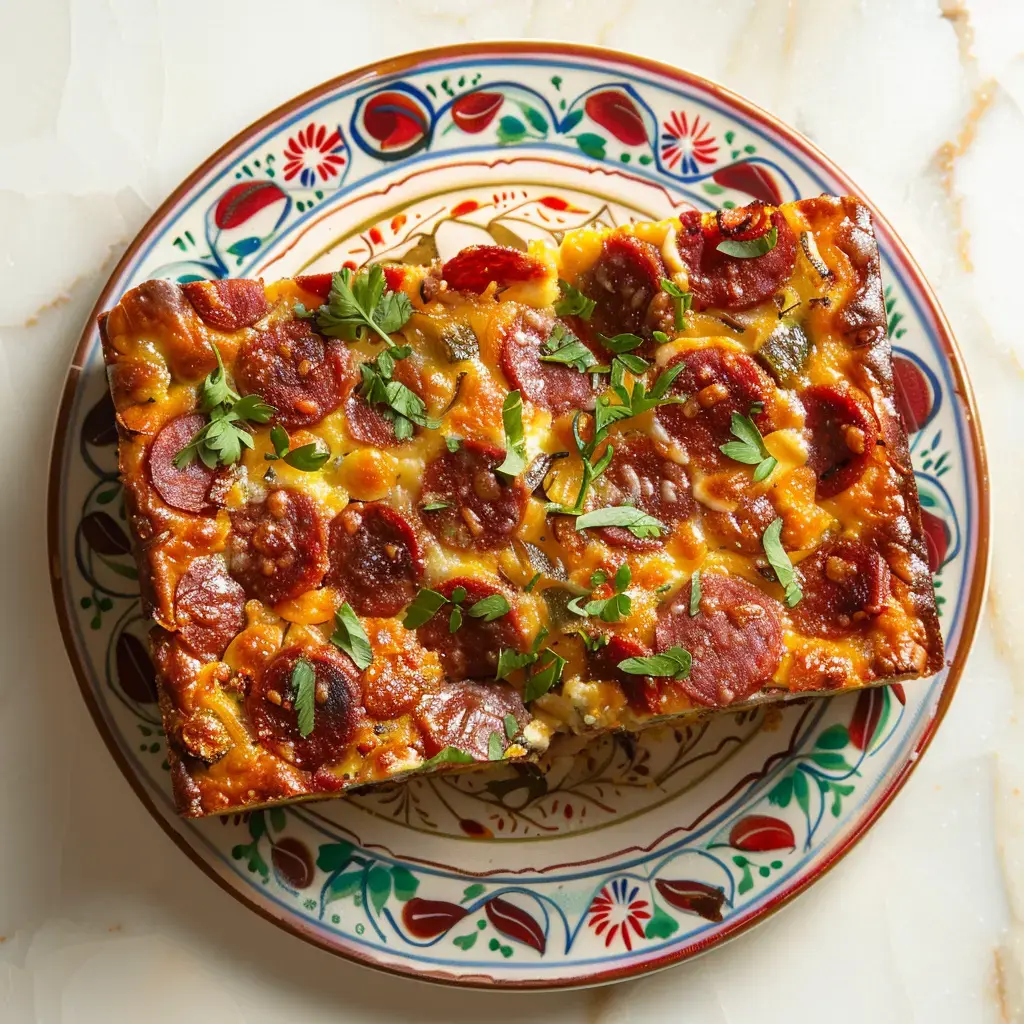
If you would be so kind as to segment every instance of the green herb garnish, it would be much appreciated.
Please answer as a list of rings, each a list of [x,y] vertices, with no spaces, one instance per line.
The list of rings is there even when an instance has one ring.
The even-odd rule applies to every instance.
[[[351,606],[346,601],[335,613],[336,628],[330,639],[333,644],[346,653],[361,670],[367,669],[373,661],[372,649],[367,636],[359,620]]]
[[[628,563],[624,562],[617,571],[612,581],[613,595],[607,598],[595,599],[590,594],[590,601],[583,597],[574,598],[565,605],[569,611],[582,617],[593,616],[607,622],[616,622],[628,617],[631,611],[631,597],[626,591],[631,581],[631,571]],[[602,579],[599,585],[603,585],[606,580]]]
[[[421,512],[432,512],[454,507],[453,503],[445,501],[432,501],[421,506]]]
[[[333,275],[331,288],[327,303],[319,307],[315,315],[316,326],[322,334],[348,341],[364,339],[369,331],[374,333],[389,346],[393,345],[390,335],[400,330],[413,314],[413,308],[410,299],[404,292],[396,292],[388,290],[383,270],[378,263],[354,275],[350,268],[345,268]]]
[[[554,305],[554,311],[558,317],[575,315],[586,321],[590,319],[596,305],[595,300],[590,299],[572,285],[562,279],[558,281],[561,297]]]
[[[505,746],[505,740],[501,733],[497,731],[491,731],[488,742],[488,760],[495,761],[502,760],[504,756]]]
[[[437,429],[440,425],[440,420],[427,415],[426,406],[422,398],[402,383],[392,379],[396,361],[408,356],[412,350],[409,346],[395,347],[391,350],[383,351],[372,361],[360,363],[362,379],[359,392],[371,406],[377,406],[381,414],[392,422],[397,440],[404,441],[413,436],[413,424],[430,429]]]
[[[518,721],[515,716],[510,713],[504,716],[503,722],[507,739],[510,741],[521,731],[519,725]]]
[[[764,255],[769,252],[776,246],[778,238],[777,228],[773,225],[766,235],[750,240],[740,241],[728,239],[724,240],[717,245],[717,250],[729,256],[737,258],[754,258]]]
[[[720,451],[732,460],[745,464],[757,466],[752,477],[755,482],[760,482],[770,475],[779,462],[768,452],[759,430],[751,417],[733,412],[731,418],[731,434],[739,439],[720,445]],[[750,412],[754,414],[754,407]]]
[[[696,569],[691,576],[691,589],[689,601],[689,613],[691,617],[697,616],[699,610],[701,595],[701,585],[700,570]]]
[[[509,613],[510,609],[509,603],[505,596],[500,594],[494,594],[479,600],[469,607],[468,613],[471,617],[480,618],[485,622],[491,622]]]
[[[541,656],[546,654],[550,657],[542,669],[534,671],[527,680],[523,698],[524,702],[528,703],[539,698],[552,689],[560,680],[567,661],[548,647]]]
[[[318,440],[295,449],[290,449],[290,439],[286,431],[279,425],[274,425],[269,433],[276,453],[265,453],[264,458],[268,461],[281,460],[294,468],[307,472],[317,472],[331,457],[331,451],[324,441]]]
[[[777,517],[764,532],[762,541],[765,554],[779,582],[785,590],[785,606],[792,608],[802,599],[802,591],[797,581],[794,568],[782,545],[780,537],[783,524],[783,517]]]
[[[597,365],[598,361],[589,348],[561,323],[556,323],[551,333],[542,346],[544,353],[539,356],[540,361],[562,364],[573,368],[580,372],[587,372]]]
[[[475,763],[476,759],[468,753],[454,746],[447,746],[418,766],[418,771],[427,771],[445,763],[458,764],[468,764]]]
[[[692,662],[691,653],[681,647],[673,646],[664,652],[650,656],[629,658],[618,663],[618,669],[628,674],[658,677],[668,677],[682,680],[689,676]]]
[[[447,599],[442,594],[427,588],[421,588],[407,610],[403,623],[406,629],[416,628],[426,623],[447,603]]]
[[[576,530],[582,530],[588,528],[615,526],[627,528],[638,539],[659,538],[666,529],[665,525],[655,518],[635,507],[627,505],[601,508],[580,516],[576,519]]]
[[[315,724],[315,671],[311,663],[306,658],[300,658],[294,665],[290,678],[293,706],[296,713],[299,733],[304,739],[313,732]]]
[[[527,465],[525,434],[522,419],[522,400],[520,390],[510,391],[503,403],[502,417],[506,443],[505,459],[495,471],[511,478],[515,478],[525,470]]]
[[[660,282],[661,289],[672,298],[674,311],[674,326],[677,331],[685,330],[688,325],[685,320],[685,313],[689,311],[692,305],[692,293],[684,291],[670,279],[662,278]]]
[[[225,369],[217,346],[211,342],[217,361],[217,366],[205,379],[200,388],[200,409],[211,418],[174,457],[173,465],[182,470],[198,457],[208,468],[231,465],[241,460],[243,449],[254,449],[254,440],[244,423],[266,423],[277,410],[255,395],[239,396],[227,385]]]

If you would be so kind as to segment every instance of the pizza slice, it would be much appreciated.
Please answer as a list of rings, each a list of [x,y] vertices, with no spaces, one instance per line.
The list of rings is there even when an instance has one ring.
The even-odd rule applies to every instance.
[[[120,468],[152,636],[175,798],[181,814],[200,816],[326,796],[419,773],[539,756],[558,734],[641,728],[654,722],[923,676],[941,667],[942,647],[906,439],[896,408],[877,251],[867,210],[857,200],[825,196],[776,208],[759,205],[613,229],[572,231],[558,248],[471,246],[442,265],[373,267],[281,281],[145,282],[99,321],[120,436]]]

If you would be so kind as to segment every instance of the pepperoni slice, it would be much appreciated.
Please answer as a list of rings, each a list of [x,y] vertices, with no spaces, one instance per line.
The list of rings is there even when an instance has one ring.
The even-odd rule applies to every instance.
[[[448,502],[450,507],[422,513],[423,521],[441,542],[455,549],[493,550],[506,546],[522,521],[528,497],[525,485],[519,478],[509,482],[493,471],[504,461],[505,451],[488,444],[467,439],[456,452],[446,452],[433,460],[424,470],[421,503]]]
[[[657,651],[663,651],[673,646],[680,646],[689,651],[693,659],[689,678],[676,683],[695,703],[709,707],[721,708],[748,698],[770,681],[782,660],[783,644],[779,605],[750,583],[738,577],[712,573],[702,573],[699,610],[695,617],[689,614],[690,585],[684,588],[674,601],[659,612],[655,635]]]
[[[182,470],[173,465],[175,457],[208,422],[202,414],[192,414],[178,417],[168,422],[158,433],[150,446],[147,459],[150,479],[161,499],[168,505],[179,510],[199,514],[209,514],[217,510],[210,498],[210,490],[218,474],[217,470],[209,468],[196,457]]]
[[[630,706],[638,712],[656,714],[660,706],[660,693],[657,683],[650,678],[629,674],[618,668],[619,663],[629,658],[649,656],[650,652],[642,643],[630,636],[613,635],[608,638],[608,643],[587,655],[590,678],[594,680],[619,682]]]
[[[300,768],[313,771],[322,765],[340,761],[353,734],[360,714],[361,687],[359,670],[349,658],[332,645],[322,644],[310,649],[291,647],[280,651],[265,667],[246,698],[246,709],[261,744],[278,756]],[[312,732],[304,738],[299,731],[292,681],[293,671],[301,658],[312,665],[315,676],[314,724]]]
[[[613,234],[604,241],[600,255],[591,269],[582,276],[577,287],[597,304],[588,322],[591,329],[606,336],[629,332],[649,339],[652,329],[663,329],[672,323],[672,300],[662,292],[660,283],[667,275],[664,261],[654,245],[629,235]]]
[[[329,530],[330,568],[325,582],[340,588],[355,611],[363,616],[390,616],[396,614],[415,597],[417,583],[423,575],[423,560],[419,543],[407,520],[399,513],[385,505],[352,503],[335,517]]]
[[[228,544],[229,571],[245,588],[247,593],[270,605],[294,598],[319,586],[328,567],[327,532],[320,512],[312,499],[298,491],[282,488],[271,491],[264,501],[249,504],[231,513],[232,532]]]
[[[689,395],[687,403],[663,406],[656,413],[659,423],[685,447],[691,459],[703,468],[713,468],[727,459],[719,450],[721,444],[731,440],[731,416],[735,412],[748,416],[754,403],[763,403],[766,411],[753,415],[754,421],[763,435],[775,429],[769,403],[775,389],[770,379],[750,356],[721,347],[713,346],[684,353],[671,362],[671,366],[683,361],[685,368],[673,382],[672,393]]]
[[[816,492],[818,498],[831,498],[855,484],[864,473],[879,436],[878,423],[873,413],[851,390],[822,385],[805,389],[800,395],[806,411],[805,426],[808,432],[808,465],[818,477]]]
[[[799,563],[798,570],[803,596],[791,613],[802,633],[827,638],[839,638],[849,634],[882,611],[890,594],[891,574],[887,563],[880,553],[859,540],[839,540],[822,547]]]
[[[307,275],[302,275],[294,279],[294,283],[304,290],[317,295],[325,303],[329,296],[333,278],[332,272]]]
[[[451,605],[446,605],[418,630],[418,637],[422,645],[437,652],[448,679],[459,680],[470,678],[494,678],[500,649],[506,647],[524,650],[527,643],[514,602],[503,589],[487,582],[467,577],[454,577],[438,587],[437,591],[448,599],[457,587],[465,588],[466,596],[462,603],[463,622],[455,634],[450,631]],[[512,608],[507,614],[490,622],[469,615],[469,610],[477,601],[500,593],[507,597]]]
[[[227,279],[228,280],[188,282],[182,289],[185,297],[205,323],[220,330],[233,331],[249,327],[266,315],[269,309],[261,280]]]
[[[515,283],[541,279],[547,274],[547,268],[545,264],[512,247],[492,245],[475,245],[466,247],[443,265],[442,276],[450,289],[478,294],[484,292],[492,281],[497,283],[499,290]]]
[[[769,215],[763,204],[753,203],[746,207],[720,212],[715,219],[704,220],[698,211],[688,211],[681,216],[681,229],[677,237],[678,250],[689,271],[689,286],[696,309],[710,307],[737,311],[747,309],[770,298],[781,289],[792,273],[796,255],[796,236],[781,213],[776,210]],[[730,256],[716,248],[724,240],[747,241],[766,235],[773,226],[777,231],[777,244],[764,255],[745,258]]]
[[[291,430],[313,426],[340,405],[349,373],[349,353],[343,344],[325,341],[313,332],[305,321],[291,320],[278,323],[248,338],[237,353],[234,370],[237,386],[242,394],[258,394],[278,411],[273,421]]]
[[[648,437],[638,433],[613,438],[614,455],[608,468],[595,483],[591,503],[595,507],[616,506],[630,504],[653,516],[669,528],[691,517],[695,509],[689,478],[684,468],[661,455]],[[664,545],[667,535],[663,532],[661,538],[637,538],[625,527],[600,527],[595,532],[609,545],[636,551],[654,550]]]
[[[179,627],[178,636],[202,659],[219,659],[230,641],[244,628],[246,621],[244,610],[245,591],[228,573],[222,559],[216,556],[203,556],[192,561],[188,569],[178,582],[175,593],[175,616]]]
[[[752,492],[749,471],[737,470],[706,477],[703,482],[704,498],[709,504],[701,504],[702,519],[706,532],[723,547],[750,554],[761,553],[763,533],[778,514],[772,502],[766,494]]]
[[[558,415],[570,410],[594,409],[594,395],[590,375],[563,364],[541,361],[541,344],[547,340],[558,321],[537,311],[528,310],[505,328],[501,344],[500,357],[501,367],[513,389],[519,389],[524,397],[536,405]]]
[[[530,717],[519,694],[508,684],[494,682],[483,684],[470,681],[445,684],[440,690],[424,697],[417,712],[417,721],[422,734],[425,755],[430,758],[446,747],[453,746],[480,760],[488,760],[491,733],[498,732],[505,747],[508,742],[504,722],[506,716],[512,714],[521,728],[528,724]]]
[[[383,415],[380,406],[370,405],[360,393],[358,387],[353,383],[344,402],[347,430],[351,437],[358,442],[378,448],[393,447],[401,443],[395,432],[394,423]],[[408,358],[396,362],[393,377],[421,397],[422,381],[414,365]],[[419,432],[420,427],[414,427],[414,432]]]

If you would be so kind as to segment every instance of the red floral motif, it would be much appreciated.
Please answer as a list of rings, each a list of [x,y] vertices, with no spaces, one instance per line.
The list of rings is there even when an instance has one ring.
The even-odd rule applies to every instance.
[[[459,128],[468,133],[479,133],[486,129],[493,120],[506,98],[500,93],[476,92],[458,97],[452,104],[452,119]]]
[[[626,878],[621,878],[604,887],[588,909],[588,924],[598,936],[604,935],[606,949],[620,936],[627,950],[632,950],[633,934],[640,938],[645,937],[642,922],[651,917],[648,901],[638,897],[639,887]]]
[[[586,100],[584,107],[586,115],[609,132],[620,142],[629,146],[644,145],[647,141],[647,131],[642,115],[633,100],[625,93],[617,89],[610,89],[590,94]]]
[[[673,112],[668,120],[663,123],[663,132],[661,137],[662,159],[668,169],[673,170],[679,165],[682,174],[693,174],[698,172],[700,164],[714,164],[719,147],[714,136],[707,135],[711,125],[696,115],[691,122],[684,112]]]
[[[311,123],[289,139],[285,151],[284,177],[287,182],[298,176],[303,187],[313,187],[318,177],[325,182],[338,174],[347,161],[344,154],[345,146],[338,128],[328,134],[327,126]]]

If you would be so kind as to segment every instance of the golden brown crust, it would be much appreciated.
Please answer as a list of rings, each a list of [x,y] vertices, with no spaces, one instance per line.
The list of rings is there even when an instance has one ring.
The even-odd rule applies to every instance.
[[[403,442],[381,428],[357,391],[358,363],[374,359],[380,347],[366,340],[324,353],[333,368],[307,383],[319,341],[291,318],[294,302],[317,307],[323,282],[220,282],[193,287],[152,280],[129,292],[99,323],[119,432],[119,464],[145,608],[155,622],[152,638],[176,804],[183,815],[198,816],[324,796],[405,775],[448,746],[486,762],[493,732],[509,757],[530,756],[555,732],[640,728],[665,718],[703,716],[711,705],[740,707],[915,677],[941,668],[942,646],[907,439],[897,411],[878,254],[867,210],[857,199],[825,196],[781,207],[621,229],[568,235],[559,252],[530,251],[543,273],[471,294],[447,288],[435,269],[407,268],[390,279],[409,296],[415,311],[402,333],[414,350],[415,375],[402,374],[442,423]],[[590,497],[590,507],[640,500],[668,520],[668,538],[640,543],[621,527],[577,533],[570,517],[545,517],[540,499],[512,500],[488,459],[473,468],[469,491],[452,478],[443,437],[467,438],[466,457],[503,448],[502,407],[510,365],[522,381],[530,454],[574,451],[567,386],[579,403],[579,381],[531,353],[550,333],[556,279],[604,282],[602,322],[636,321],[653,379],[667,367],[684,361],[688,401],[612,425],[610,440],[623,454]],[[443,590],[456,577],[469,577],[511,597],[513,628],[480,633],[527,651],[543,626],[566,665],[560,686],[524,707],[525,671],[512,672],[510,685],[462,680],[463,667],[493,677],[496,649],[481,661],[450,656],[471,633],[405,629],[398,616],[360,619],[374,656],[365,673],[329,644],[338,606],[384,587],[406,597],[417,585]],[[343,460],[311,474],[263,458],[274,453],[267,426],[253,428],[255,448],[232,468],[173,470],[172,458],[206,419],[198,407],[200,382],[216,367],[215,343],[232,379],[270,380],[290,409],[292,447],[320,438]],[[661,648],[659,637],[685,635],[694,647],[756,626],[772,643],[727,664],[737,679],[716,687],[697,671],[692,681],[644,683],[610,668],[607,679],[589,679],[590,661],[574,629],[595,624],[631,655]],[[763,483],[718,451],[728,434],[728,409],[753,416],[778,466]],[[706,607],[693,623],[687,611],[690,574],[695,570],[739,576],[768,599]],[[329,544],[344,542],[347,530],[371,559],[408,547],[403,577],[367,575],[347,596],[338,587],[362,562],[331,570]],[[625,561],[631,566],[631,612],[620,621],[580,620],[565,608],[572,596],[613,597],[611,584],[591,581],[597,569],[610,579]],[[760,264],[700,255],[722,236],[740,238],[759,224],[781,226],[787,247]],[[287,678],[298,656],[317,666],[319,733],[300,739]],[[776,516],[806,596],[789,610],[761,547],[764,530]],[[658,274],[684,287],[689,276],[730,308],[703,307],[674,332]],[[575,456],[550,463],[539,498],[572,503],[582,472]],[[351,501],[386,504],[390,534],[354,534],[362,517],[335,520]],[[422,506],[438,499],[456,503],[459,544],[446,543],[445,510],[432,522]],[[280,521],[293,527],[272,558],[254,539]],[[462,362],[452,346],[473,338],[480,361]],[[502,514],[514,543],[495,544],[490,530]],[[587,323],[573,317],[567,324],[602,352]],[[358,415],[376,444],[358,441],[348,418]],[[664,328],[674,337],[656,346],[653,331]],[[234,373],[239,358],[250,361],[248,376]],[[688,481],[694,500],[681,500],[678,488]],[[673,258],[670,240],[689,232]],[[523,323],[539,325],[524,341]]]

